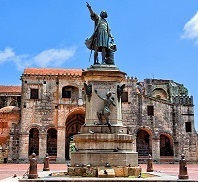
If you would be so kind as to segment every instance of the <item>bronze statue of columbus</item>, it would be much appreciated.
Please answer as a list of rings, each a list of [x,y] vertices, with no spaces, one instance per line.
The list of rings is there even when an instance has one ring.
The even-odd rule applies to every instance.
[[[94,32],[90,38],[86,39],[85,43],[88,49],[93,50],[94,50],[94,64],[99,64],[98,56],[98,52],[101,52],[102,54],[102,64],[114,64],[114,61],[113,52],[116,51],[116,47],[114,43],[114,38],[111,33],[111,30],[106,19],[108,16],[106,11],[102,11],[99,15],[94,12],[89,4],[87,2],[87,6],[89,10],[91,18],[95,23],[95,27]]]

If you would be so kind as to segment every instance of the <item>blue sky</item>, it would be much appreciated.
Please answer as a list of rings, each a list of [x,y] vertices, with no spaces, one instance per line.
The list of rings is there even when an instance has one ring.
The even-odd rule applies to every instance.
[[[196,129],[198,129],[198,100],[197,83],[198,73],[197,69],[198,49],[198,0],[168,0],[164,1],[154,0],[90,0],[89,2],[95,12],[100,13],[103,9],[108,12],[108,21],[118,49],[115,55],[115,63],[120,70],[125,72],[130,76],[136,76],[140,82],[145,78],[170,79],[183,84],[188,88],[189,94],[194,96]],[[70,68],[81,68],[86,69],[92,64],[93,60],[89,61],[90,51],[85,47],[84,43],[85,39],[91,35],[94,27],[93,23],[90,19],[88,10],[86,6],[86,1],[80,0],[0,0],[0,85],[21,85],[20,78],[25,67],[47,67]]]

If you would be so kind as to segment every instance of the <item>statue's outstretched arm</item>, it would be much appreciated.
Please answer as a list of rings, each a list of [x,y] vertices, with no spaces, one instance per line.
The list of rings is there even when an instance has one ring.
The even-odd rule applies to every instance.
[[[95,15],[94,14],[94,12],[88,2],[86,2],[87,4],[87,6],[90,12],[91,16]]]
[[[95,92],[100,99],[104,100],[104,98],[103,98],[98,94],[96,89],[95,88]]]
[[[113,97],[110,99],[113,106],[117,106],[116,105],[114,102],[114,98]]]

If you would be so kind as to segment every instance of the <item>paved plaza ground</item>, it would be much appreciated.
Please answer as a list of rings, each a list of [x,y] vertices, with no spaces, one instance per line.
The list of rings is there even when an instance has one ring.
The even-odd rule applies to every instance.
[[[11,178],[8,178],[14,176],[16,173],[17,177],[12,181],[18,181],[15,179],[21,177],[26,173],[26,172],[29,167],[29,164],[0,164],[0,181],[4,182],[8,181],[12,182]],[[153,164],[154,171],[155,171],[159,173],[163,173],[177,177],[179,172],[179,168],[178,164]],[[189,164],[187,165],[188,171],[189,179],[198,181],[198,164]],[[53,171],[66,171],[67,169],[67,165],[65,164],[50,164],[50,170]],[[43,167],[43,164],[38,164],[38,171],[42,171]],[[146,164],[141,164],[141,165],[143,172],[146,171]]]

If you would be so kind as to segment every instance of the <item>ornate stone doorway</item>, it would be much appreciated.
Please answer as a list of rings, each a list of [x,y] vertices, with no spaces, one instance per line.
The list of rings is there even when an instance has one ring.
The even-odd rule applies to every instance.
[[[150,138],[151,134],[149,134],[149,132],[143,129],[140,129],[137,133],[137,137],[136,141],[137,151],[139,156],[148,156],[148,154],[151,154],[152,156],[152,149],[151,140]]]
[[[85,123],[85,112],[84,108],[78,108],[80,109],[76,109],[71,112],[70,113],[67,118],[66,123],[66,131],[65,148],[65,156],[66,160],[69,160],[70,158],[70,153],[72,148],[75,144],[73,142],[73,135],[78,134],[80,131],[81,126]]]
[[[36,153],[34,154],[39,155],[39,130],[36,128],[32,128],[31,130],[30,128],[29,139],[29,155],[31,155],[32,153]]]
[[[48,129],[47,134],[47,152],[49,155],[50,156],[57,156],[57,130],[53,128],[49,128],[51,129]]]
[[[173,156],[173,143],[171,139],[171,138],[164,134],[161,134],[160,137],[160,156]]]

